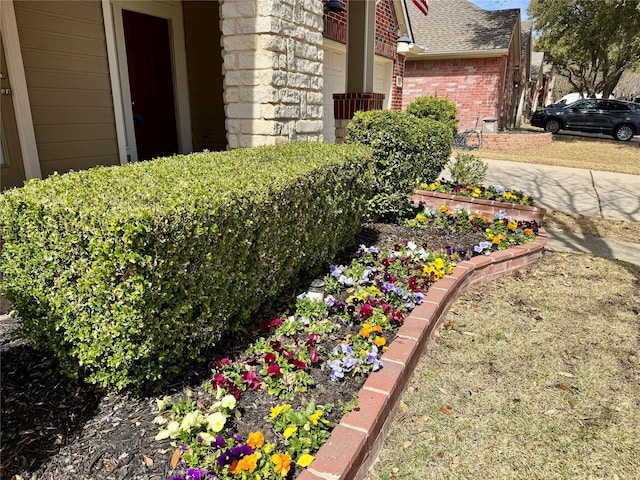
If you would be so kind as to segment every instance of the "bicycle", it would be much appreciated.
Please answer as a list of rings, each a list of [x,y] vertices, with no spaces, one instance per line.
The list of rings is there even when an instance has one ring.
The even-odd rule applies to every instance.
[[[465,150],[470,150],[477,149],[481,148],[482,142],[482,131],[477,128],[479,117],[476,120],[475,127],[466,130],[462,132],[456,133],[453,140],[454,144],[454,148]]]

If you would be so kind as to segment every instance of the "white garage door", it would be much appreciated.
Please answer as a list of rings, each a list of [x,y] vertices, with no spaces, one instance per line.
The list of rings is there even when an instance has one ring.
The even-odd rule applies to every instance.
[[[324,105],[323,115],[324,122],[323,129],[323,133],[324,143],[335,143],[335,129],[333,99],[333,93],[344,93],[346,88],[346,51],[344,45],[336,43],[329,48],[325,40],[324,59],[323,107]]]
[[[333,98],[333,93],[344,93],[346,89],[346,46],[336,42],[325,40],[324,47],[324,79],[323,94],[324,114],[323,136],[326,143],[335,143],[335,128]],[[386,94],[383,108],[389,108],[393,65],[392,60],[376,56],[374,67],[374,92]]]

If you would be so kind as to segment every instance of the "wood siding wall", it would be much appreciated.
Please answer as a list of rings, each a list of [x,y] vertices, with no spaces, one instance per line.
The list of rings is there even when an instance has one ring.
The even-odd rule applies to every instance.
[[[194,152],[204,149],[213,150],[225,150],[227,143],[226,137],[223,92],[221,40],[219,9],[219,2],[183,1],[183,8],[187,62],[193,144]]]
[[[114,114],[101,3],[97,1],[48,1],[16,0],[14,3],[38,150],[43,178],[56,171],[62,173],[72,170],[86,169],[98,165],[113,165],[119,163]]]

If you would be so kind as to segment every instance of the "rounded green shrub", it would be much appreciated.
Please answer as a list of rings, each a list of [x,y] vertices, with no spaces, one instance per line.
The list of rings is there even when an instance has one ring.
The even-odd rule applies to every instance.
[[[482,185],[485,180],[488,167],[487,163],[471,154],[457,154],[455,158],[451,160],[447,165],[450,172],[453,183],[460,185],[471,185],[478,186]]]
[[[418,178],[428,181],[435,181],[443,170],[450,156],[452,135],[450,129],[441,122],[426,118],[418,118],[404,112],[385,110],[376,110],[364,112],[357,112],[347,127],[346,143],[369,146],[373,151],[374,174],[373,185],[373,196],[369,202],[369,217],[393,218],[405,212],[409,206],[407,195],[412,192]]]
[[[410,103],[407,107],[406,112],[420,118],[428,118],[445,123],[451,130],[453,135],[457,132],[458,128],[457,110],[456,103],[446,98],[439,98],[431,96],[422,96]]]

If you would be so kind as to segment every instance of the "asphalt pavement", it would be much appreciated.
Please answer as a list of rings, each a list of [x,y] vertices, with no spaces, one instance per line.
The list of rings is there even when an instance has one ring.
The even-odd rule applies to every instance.
[[[489,166],[485,182],[488,185],[499,185],[511,189],[522,190],[535,198],[545,207],[569,213],[576,213],[590,217],[635,222],[640,222],[640,176],[634,175],[565,167],[558,167],[499,160],[483,159]],[[621,260],[640,265],[640,238],[635,242],[624,242],[612,239],[586,236],[570,232],[547,230],[549,237],[547,249],[553,251],[564,251],[584,253]]]

